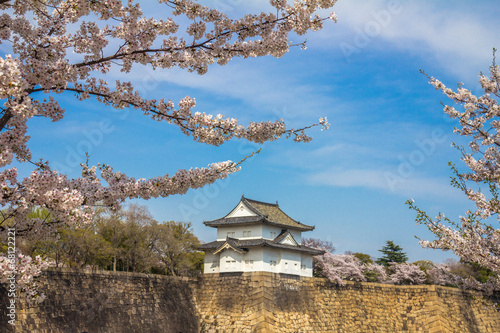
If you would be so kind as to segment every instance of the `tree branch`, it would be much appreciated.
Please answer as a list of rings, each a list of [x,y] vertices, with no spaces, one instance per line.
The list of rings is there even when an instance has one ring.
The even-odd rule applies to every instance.
[[[213,41],[232,33],[241,33],[239,32],[250,30],[250,27],[242,27],[236,30],[229,30],[222,32],[216,36],[213,37],[197,44],[192,45],[180,48],[168,48],[148,49],[136,50],[129,53],[118,53],[120,49],[113,55],[99,59],[89,61],[72,65],[78,68],[97,64],[113,60],[118,60],[130,56],[138,54],[145,54],[163,52],[172,52],[184,50],[195,49],[199,48],[212,49],[205,46]],[[276,19],[276,20],[264,22],[263,25],[270,25],[275,24],[281,21],[288,19],[291,15],[290,14]],[[232,50],[226,49],[226,51],[232,52],[231,51],[235,52],[239,50]],[[261,24],[255,24],[251,27],[259,26]],[[124,47],[122,45],[120,48]]]
[[[5,127],[7,123],[12,117],[12,112],[11,114],[10,109],[6,109],[4,114],[0,120],[0,132]],[[3,0],[0,0],[1,1]]]

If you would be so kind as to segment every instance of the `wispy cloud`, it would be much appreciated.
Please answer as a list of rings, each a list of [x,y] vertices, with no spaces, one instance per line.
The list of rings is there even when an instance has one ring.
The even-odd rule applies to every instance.
[[[462,77],[476,75],[479,69],[486,69],[492,58],[492,47],[500,47],[500,36],[497,32],[500,28],[500,21],[484,6],[492,4],[473,3],[460,1],[447,2],[415,1],[370,1],[353,0],[349,1],[340,1],[335,8],[340,21],[333,27],[310,36],[310,41],[315,47],[322,46],[327,48],[340,50],[341,43],[346,43],[365,52],[375,49],[380,49],[388,52],[387,47],[417,55],[436,62],[453,74]],[[397,3],[400,10],[391,12],[390,3]],[[356,39],[361,40],[367,38],[362,45],[356,45]]]
[[[401,177],[396,174],[384,169],[351,169],[347,170],[338,168],[340,169],[332,169],[308,176],[307,180],[309,184],[336,187],[354,187],[381,190],[385,192],[405,196],[408,198],[413,197],[436,198],[450,200],[463,199],[463,195],[451,187],[446,179],[438,178],[427,178],[416,175],[408,178]]]
[[[276,119],[285,118],[293,122],[295,118],[300,119],[323,116],[332,109],[333,104],[337,109],[342,103],[327,93],[329,86],[311,83],[310,77],[303,80],[292,71],[289,75],[283,74],[283,70],[274,71],[272,62],[245,60],[245,64],[236,61],[225,66],[212,66],[206,74],[202,76],[179,69],[172,69],[168,71],[155,71],[139,66],[130,73],[114,73],[113,79],[139,81],[139,86],[151,91],[159,93],[166,84],[184,89],[184,94],[191,94],[196,97],[196,92],[212,95],[212,100],[219,98],[225,98],[225,102],[230,102],[230,98],[243,109],[252,110],[251,118],[255,119],[255,114],[261,114],[274,115]],[[215,110],[198,110],[212,113]],[[244,114],[238,116],[245,118]]]

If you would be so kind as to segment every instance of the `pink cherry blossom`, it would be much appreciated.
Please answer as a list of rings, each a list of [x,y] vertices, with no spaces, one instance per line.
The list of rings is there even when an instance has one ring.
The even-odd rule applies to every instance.
[[[403,284],[408,285],[413,285],[422,284],[426,281],[426,276],[424,272],[420,268],[420,267],[414,264],[406,263],[394,263],[389,269],[393,272],[390,275],[390,282],[394,284],[403,285]]]
[[[113,169],[110,165],[82,166],[82,177],[72,179],[52,168],[48,162],[34,162],[27,144],[29,140],[27,121],[36,116],[47,118],[54,122],[64,119],[66,111],[59,102],[61,95],[75,96],[77,100],[95,99],[106,107],[118,109],[130,108],[160,122],[176,126],[183,134],[199,142],[217,146],[235,138],[261,143],[285,137],[298,142],[307,142],[312,139],[306,132],[310,127],[319,126],[326,130],[329,126],[326,118],[321,118],[318,123],[298,129],[287,128],[283,120],[252,122],[245,126],[234,118],[197,111],[195,98],[187,96],[176,103],[164,96],[149,99],[141,95],[131,82],[117,81],[110,83],[103,79],[103,74],[118,70],[128,74],[134,66],[150,66],[154,69],[167,70],[176,67],[203,75],[214,64],[224,65],[234,58],[243,58],[267,56],[282,57],[292,46],[304,43],[291,43],[290,37],[321,29],[325,20],[337,20],[335,15],[323,18],[317,15],[318,11],[332,7],[337,0],[306,0],[293,2],[270,0],[273,9],[269,13],[249,14],[234,20],[221,12],[190,0],[158,0],[158,13],[171,13],[161,17],[144,17],[138,2],[116,0],[94,1],[70,0],[0,0],[0,44],[13,51],[0,59],[0,176],[0,204],[3,208],[0,220],[0,237],[5,238],[8,227],[15,228],[18,237],[28,237],[31,232],[50,237],[58,224],[77,225],[92,220],[92,206],[102,204],[116,208],[126,199],[138,198],[147,199],[179,194],[210,184],[239,170],[241,164],[230,161],[217,162],[202,168],[194,168],[147,179],[135,179]],[[15,157],[19,162],[35,164],[35,168],[28,177],[20,178],[12,164]],[[20,278],[27,286],[39,270],[18,268],[16,272],[23,272]],[[37,206],[49,212],[51,221],[27,216]],[[0,266],[0,276],[7,272],[4,264]],[[45,267],[35,259],[36,267]]]
[[[456,90],[452,90],[435,78],[428,76],[431,84],[454,102],[454,106],[444,105],[444,112],[450,117],[459,121],[454,131],[470,140],[467,148],[455,145],[460,151],[462,155],[462,161],[468,169],[465,173],[459,172],[460,167],[451,166],[455,175],[453,185],[463,191],[466,196],[475,205],[475,209],[467,210],[456,222],[441,213],[434,218],[430,216],[414,204],[413,199],[406,203],[417,212],[417,222],[426,225],[437,238],[431,241],[421,240],[420,244],[426,248],[450,250],[466,262],[476,263],[498,274],[500,273],[500,231],[498,227],[500,207],[499,195],[500,173],[500,107],[499,103],[500,93],[500,68],[494,61],[490,68],[489,75],[479,74],[479,82],[484,93],[477,96],[460,84]],[[489,282],[490,286],[496,282]]]

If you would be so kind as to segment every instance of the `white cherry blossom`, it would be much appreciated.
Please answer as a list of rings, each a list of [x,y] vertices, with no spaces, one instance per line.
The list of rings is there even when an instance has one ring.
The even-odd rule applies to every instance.
[[[214,163],[204,168],[194,168],[147,179],[134,179],[106,165],[83,166],[81,178],[72,179],[52,168],[48,162],[34,162],[28,147],[28,121],[34,117],[45,117],[55,122],[64,118],[66,110],[59,103],[60,95],[74,95],[79,100],[94,98],[105,106],[117,109],[130,108],[155,120],[178,127],[182,133],[198,142],[218,146],[234,138],[260,143],[286,137],[298,142],[307,142],[312,139],[305,131],[313,126],[330,127],[325,117],[312,126],[296,129],[287,128],[283,120],[252,122],[245,126],[236,119],[221,115],[213,116],[203,110],[195,110],[195,97],[187,96],[179,101],[172,101],[165,96],[149,99],[141,95],[132,82],[119,81],[107,82],[102,75],[117,70],[128,73],[137,65],[167,70],[176,67],[203,75],[214,64],[224,65],[234,58],[243,58],[267,56],[282,57],[295,45],[289,39],[289,34],[302,35],[309,31],[321,29],[325,20],[336,20],[336,16],[321,18],[316,12],[333,6],[337,0],[306,0],[293,2],[270,0],[273,9],[270,13],[249,14],[234,20],[221,12],[190,0],[158,0],[158,13],[171,13],[160,17],[145,17],[136,1],[107,0],[99,1],[75,0],[0,0],[0,43],[13,51],[0,58],[0,182],[2,214],[0,218],[0,236],[4,238],[8,227],[15,228],[18,238],[34,232],[49,236],[57,225],[87,223],[92,217],[92,207],[98,203],[113,207],[130,198],[148,199],[178,194],[210,184],[240,169],[239,163],[229,161]],[[18,176],[16,168],[10,166],[15,157],[20,162],[35,164],[33,172],[24,178]],[[36,206],[45,209],[50,213],[51,222],[27,216]]]
[[[454,91],[435,78],[428,76],[432,85],[443,93],[454,102],[454,106],[444,105],[444,112],[454,119],[458,119],[459,125],[455,129],[456,133],[469,139],[469,148],[456,145],[462,154],[462,160],[468,168],[467,172],[461,173],[458,168],[452,165],[452,169],[455,174],[452,185],[463,191],[466,196],[475,205],[475,209],[465,211],[464,215],[459,217],[459,221],[453,221],[441,214],[433,218],[417,207],[412,200],[407,202],[410,208],[415,209],[417,213],[417,222],[426,225],[437,238],[431,241],[421,240],[420,244],[426,248],[450,250],[466,262],[473,262],[500,274],[500,229],[498,228],[500,207],[499,195],[500,183],[500,94],[499,90],[500,82],[500,68],[494,61],[490,68],[489,76],[479,74],[479,82],[484,93],[478,97],[469,90],[464,88],[462,84]],[[492,280],[489,285],[495,284],[499,287],[498,280]]]

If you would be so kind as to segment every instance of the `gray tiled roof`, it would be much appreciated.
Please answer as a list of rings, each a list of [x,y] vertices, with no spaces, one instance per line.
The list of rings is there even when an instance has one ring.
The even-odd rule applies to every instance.
[[[272,242],[279,243],[283,240],[289,235],[295,240],[292,234],[287,230],[283,230]]]
[[[232,246],[242,250],[246,249],[248,247],[252,247],[269,246],[267,247],[286,249],[295,251],[304,252],[314,255],[318,255],[326,253],[324,251],[315,249],[301,245],[296,246],[292,245],[278,243],[276,240],[258,239],[246,239],[240,240],[232,238],[228,238],[227,240],[221,241],[215,241],[201,245],[199,248],[206,251],[214,251],[218,249],[228,241]]]
[[[229,246],[231,248],[236,251],[241,253],[246,252],[248,252],[248,249],[242,248],[239,246],[238,239],[234,238],[227,237],[225,242],[221,242],[222,244],[218,247],[214,253],[214,254],[219,251],[224,250],[221,248],[225,245]]]
[[[204,224],[208,226],[214,227],[231,224],[233,225],[238,224],[245,224],[249,223],[262,222],[273,225],[305,231],[313,230],[314,226],[307,225],[295,220],[290,217],[280,209],[278,203],[274,204],[257,201],[242,197],[241,200],[250,210],[256,214],[256,216],[234,217],[225,217],[211,221],[205,221]]]

